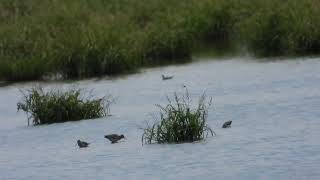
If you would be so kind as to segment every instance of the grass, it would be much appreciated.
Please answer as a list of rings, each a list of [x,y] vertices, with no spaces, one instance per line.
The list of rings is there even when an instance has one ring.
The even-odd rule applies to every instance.
[[[197,108],[192,109],[191,104],[191,100],[187,91],[185,94],[180,96],[176,93],[174,95],[174,99],[172,100],[168,98],[168,104],[165,106],[156,105],[160,108],[160,121],[152,125],[148,125],[144,130],[142,137],[142,144],[163,143],[177,143],[192,142],[204,139],[209,135],[214,135],[214,131],[211,130],[206,123],[207,118],[208,114],[208,109],[211,104],[211,100],[207,102],[204,94],[200,97]]]
[[[246,11],[242,12],[245,16],[241,18],[243,23],[238,23],[236,27],[240,29],[240,35],[243,42],[248,47],[249,51],[259,56],[269,56],[292,55],[319,54],[320,50],[320,39],[319,41],[320,33],[320,5],[319,1],[312,0],[300,1],[295,0],[287,1],[279,1],[275,0],[267,1],[251,1],[243,4],[241,9],[246,9]]]
[[[28,118],[28,126],[31,119],[33,125],[49,124],[70,121],[75,121],[85,119],[90,119],[99,118],[107,115],[109,111],[110,100],[105,97],[97,99],[93,99],[90,95],[84,96],[81,89],[76,89],[68,91],[53,90],[46,92],[40,87],[35,87],[25,91],[22,91],[23,95],[22,101],[17,104],[17,109],[23,111],[27,114]]]
[[[249,0],[245,1],[235,0],[188,0],[184,1],[170,0],[73,0],[66,1],[60,0],[49,1],[35,0],[12,0],[10,1],[0,1],[0,80],[11,81],[22,81],[40,79],[51,74],[61,74],[65,78],[79,78],[133,72],[146,65],[161,64],[165,61],[172,62],[179,62],[186,59],[190,59],[195,46],[200,43],[212,43],[217,47],[221,44],[227,44],[233,49],[245,49],[257,56],[266,56],[318,54],[320,50],[320,4],[318,0],[293,0],[287,1],[269,0]]]

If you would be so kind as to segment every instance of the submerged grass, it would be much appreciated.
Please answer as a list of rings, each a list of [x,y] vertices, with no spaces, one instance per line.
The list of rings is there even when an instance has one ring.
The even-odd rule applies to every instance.
[[[144,130],[142,137],[142,144],[163,143],[175,143],[192,142],[204,139],[209,135],[214,135],[214,131],[209,128],[206,123],[208,112],[208,108],[211,104],[211,100],[207,102],[204,94],[199,98],[198,106],[194,109],[192,109],[191,104],[191,100],[187,91],[185,95],[180,96],[175,93],[174,95],[174,99],[172,100],[168,98],[168,104],[165,106],[156,105],[160,108],[160,121],[152,125],[148,125]]]
[[[23,100],[17,104],[17,109],[22,110],[27,113],[28,119],[28,126],[31,119],[33,125],[49,124],[70,121],[75,121],[85,119],[90,119],[99,118],[107,115],[109,109],[110,101],[105,97],[98,99],[90,99],[93,98],[89,95],[86,97],[82,95],[81,89],[76,89],[68,91],[53,90],[46,92],[40,87],[35,87],[23,92]]]
[[[41,0],[12,0],[10,1],[0,1],[0,80],[15,81],[38,79],[51,74],[61,74],[66,78],[79,78],[136,71],[139,67],[166,61],[180,61],[190,58],[195,45],[199,43],[204,43],[225,44],[238,47],[244,47],[257,56],[315,54],[320,52],[320,4],[318,0],[293,0],[287,1],[269,0],[249,0],[245,1],[235,0],[188,0],[184,1],[172,0],[64,0],[45,1]]]

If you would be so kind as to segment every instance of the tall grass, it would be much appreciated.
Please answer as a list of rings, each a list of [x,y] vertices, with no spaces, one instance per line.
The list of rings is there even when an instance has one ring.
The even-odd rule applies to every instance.
[[[230,44],[234,46],[244,46],[252,53],[259,56],[302,54],[312,54],[320,52],[320,3],[316,0],[299,0],[281,1],[249,0],[245,1],[233,0],[187,0],[183,1],[173,0],[72,0],[65,1],[61,0],[48,1],[35,0],[13,0],[9,1],[0,1],[0,80],[17,81],[39,79],[46,75],[60,73],[66,78],[78,78],[110,74],[125,73],[135,71],[140,67],[165,61],[179,61],[189,59],[196,44],[207,42],[218,44]]]
[[[174,94],[174,99],[172,100],[168,98],[168,104],[165,106],[156,105],[160,108],[160,121],[152,125],[145,128],[142,137],[142,143],[150,144],[153,143],[174,143],[191,142],[200,140],[205,138],[209,135],[214,135],[214,131],[209,128],[206,123],[208,112],[208,108],[211,104],[211,99],[210,101],[206,101],[205,95],[202,95],[199,100],[198,104],[196,108],[192,109],[191,104],[191,100],[187,91],[186,94],[181,96]]]
[[[17,104],[17,109],[26,112],[28,119],[28,126],[31,119],[33,125],[49,124],[70,121],[75,121],[85,119],[90,119],[99,118],[107,115],[109,111],[110,100],[105,97],[97,99],[92,99],[90,95],[86,96],[82,93],[81,89],[76,89],[68,91],[53,90],[46,92],[40,87],[36,87],[22,92],[23,93],[23,97],[22,101]]]
[[[237,23],[236,25],[240,32],[241,39],[248,49],[256,55],[261,56],[297,55],[312,54],[316,54],[320,52],[319,40],[320,34],[320,5],[319,1],[314,0],[298,1],[299,0],[281,1],[274,0],[266,1],[257,1],[252,0],[244,2],[240,7],[243,9],[242,15],[238,13],[238,17],[240,17],[242,21]]]

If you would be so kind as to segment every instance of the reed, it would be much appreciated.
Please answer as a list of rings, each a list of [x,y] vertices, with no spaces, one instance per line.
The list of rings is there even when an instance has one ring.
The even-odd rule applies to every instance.
[[[27,114],[28,118],[28,126],[31,120],[33,125],[49,124],[70,121],[75,121],[85,119],[93,119],[102,117],[106,116],[109,112],[109,108],[111,101],[105,97],[97,99],[92,99],[91,95],[85,95],[81,89],[76,89],[68,91],[56,90],[53,89],[47,92],[46,92],[40,87],[35,87],[25,91],[22,91],[23,97],[22,101],[17,104],[17,109],[23,111]]]
[[[180,96],[175,92],[173,100],[168,98],[168,104],[165,106],[156,105],[160,108],[160,120],[152,125],[148,125],[144,130],[142,137],[142,144],[163,143],[177,143],[192,142],[204,139],[209,135],[215,135],[214,131],[206,124],[208,113],[208,108],[211,104],[211,100],[207,101],[204,94],[199,98],[198,104],[196,108],[191,108],[191,100],[188,93],[187,91],[185,94]]]
[[[184,62],[191,59],[191,54],[197,44],[210,43],[218,47],[222,44],[227,44],[233,49],[246,49],[255,56],[272,56],[316,54],[320,53],[320,4],[317,0],[299,0],[281,1],[249,0],[245,1],[233,0],[187,0],[183,1],[173,0],[64,0],[45,1],[37,0],[13,0],[0,2],[0,80],[13,81],[22,81],[36,79],[41,79],[49,74],[62,74],[64,78],[79,78],[133,72],[144,66],[163,64],[162,62]]]

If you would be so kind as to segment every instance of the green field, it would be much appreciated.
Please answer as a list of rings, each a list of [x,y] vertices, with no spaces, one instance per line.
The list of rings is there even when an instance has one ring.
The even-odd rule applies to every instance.
[[[21,81],[41,79],[45,76],[59,74],[66,78],[78,78],[134,72],[141,67],[159,64],[165,62],[178,62],[190,58],[193,51],[198,44],[206,43],[217,44],[227,44],[227,48],[238,50],[247,51],[256,56],[289,56],[317,54],[320,52],[320,2],[316,0],[268,0],[250,0],[244,1],[236,0],[102,0],[12,0],[8,1],[0,1],[0,81]]]

